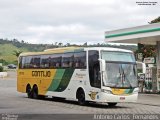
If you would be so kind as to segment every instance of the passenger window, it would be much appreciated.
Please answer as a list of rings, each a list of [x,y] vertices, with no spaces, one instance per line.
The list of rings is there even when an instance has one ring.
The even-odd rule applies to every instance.
[[[61,66],[62,59],[62,55],[60,54],[53,54],[55,55],[50,55],[50,68],[60,68]]]
[[[72,53],[65,53],[64,55],[63,53],[62,62],[62,67],[66,68],[73,67],[74,58],[74,54]]]
[[[31,68],[40,68],[40,56],[32,56],[30,66],[31,64]]]
[[[86,69],[86,52],[77,52],[79,53],[74,53],[74,67],[78,69],[78,68],[81,69]]]
[[[32,58],[31,56],[27,56],[25,57],[24,58],[24,68],[32,68],[31,62]]]
[[[50,59],[50,56],[48,55],[41,55],[41,62],[40,67],[43,68],[49,68],[50,64],[49,66]]]
[[[20,69],[24,67],[23,66],[22,61],[23,57],[19,57],[19,67]]]

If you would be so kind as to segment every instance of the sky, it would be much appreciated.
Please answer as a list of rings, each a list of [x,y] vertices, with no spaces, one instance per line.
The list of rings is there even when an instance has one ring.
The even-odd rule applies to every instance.
[[[113,30],[131,27],[148,24],[152,20],[160,16],[160,0],[0,0],[0,38],[6,39],[16,39],[35,44],[55,44],[56,42],[65,44],[69,43],[74,44],[83,44],[86,42],[89,44],[100,43],[104,43],[104,36],[105,31]],[[150,2],[148,1],[157,2],[156,5],[138,5],[137,2],[144,2],[142,1]]]

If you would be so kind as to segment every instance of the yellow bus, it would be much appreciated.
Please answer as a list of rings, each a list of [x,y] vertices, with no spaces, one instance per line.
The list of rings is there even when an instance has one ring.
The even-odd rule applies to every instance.
[[[107,104],[111,106],[115,106],[118,102],[136,102],[138,95],[137,75],[136,66],[136,62],[133,54],[131,51],[122,49],[101,47],[88,47],[84,48],[78,47],[67,47],[65,48],[61,48],[49,49],[42,52],[36,52],[24,53],[20,54],[19,59],[19,63],[17,74],[17,90],[23,93],[27,93],[28,97],[36,99],[42,97],[49,96],[56,97],[73,99],[78,100],[79,105],[85,105],[88,101],[97,102],[102,102]]]

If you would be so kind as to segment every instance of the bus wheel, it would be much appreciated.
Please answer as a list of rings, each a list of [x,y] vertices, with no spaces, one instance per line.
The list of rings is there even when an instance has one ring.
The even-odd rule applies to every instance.
[[[33,93],[33,97],[34,99],[38,99],[38,87],[36,86],[34,86],[32,91]]]
[[[38,95],[38,99],[43,99],[41,100],[45,99],[45,95]]]
[[[32,98],[33,96],[32,92],[31,87],[30,85],[27,85],[26,91],[28,98]]]
[[[85,94],[83,90],[81,89],[80,88],[77,92],[77,97],[79,105],[85,105],[86,103],[85,98]]]
[[[65,98],[57,97],[52,96],[52,100],[58,101],[62,101],[66,99]]]
[[[108,103],[109,108],[110,107],[113,107],[117,105],[117,103]]]

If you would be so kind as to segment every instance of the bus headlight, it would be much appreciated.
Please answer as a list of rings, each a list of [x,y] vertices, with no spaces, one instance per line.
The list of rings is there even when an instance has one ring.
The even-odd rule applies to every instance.
[[[134,90],[133,93],[134,94],[138,94],[139,90],[138,88]]]
[[[101,91],[108,94],[112,94],[113,93],[109,90],[103,89]]]

